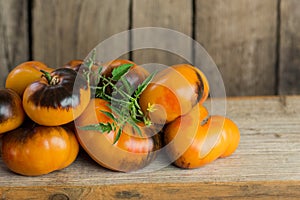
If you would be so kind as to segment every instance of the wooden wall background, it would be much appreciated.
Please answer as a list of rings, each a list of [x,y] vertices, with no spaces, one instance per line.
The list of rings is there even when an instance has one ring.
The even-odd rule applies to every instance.
[[[20,63],[29,60],[40,60],[52,67],[57,67],[73,59],[83,59],[95,45],[116,33],[135,27],[154,26],[169,28],[182,32],[192,37],[203,45],[216,63],[224,80],[227,96],[255,95],[300,94],[300,2],[296,0],[0,0],[0,86],[3,87],[5,78],[11,69]],[[145,52],[135,51],[123,57],[132,59],[138,63],[155,62],[167,64],[174,64],[180,62],[180,58],[165,52],[150,50]]]

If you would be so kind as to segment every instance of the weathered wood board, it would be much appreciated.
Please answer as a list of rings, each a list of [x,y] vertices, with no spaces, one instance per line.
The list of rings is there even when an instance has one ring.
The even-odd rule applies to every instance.
[[[163,1],[159,0],[133,0],[132,17],[132,28],[155,27],[160,27],[173,30],[178,31],[192,37],[192,15],[193,17],[192,8],[192,0],[165,0]],[[187,63],[186,59],[191,59],[192,55],[192,43],[183,43],[174,39],[173,41],[167,42],[158,38],[153,36],[151,31],[144,34],[138,35],[132,35],[132,45],[133,49],[140,48],[142,43],[148,44],[146,41],[149,41],[149,46],[145,45],[147,48],[154,44],[159,44],[156,46],[160,46],[165,50],[153,49],[144,49],[133,51],[132,57],[135,62],[139,64],[156,63],[169,66],[174,64]],[[175,47],[185,52],[187,58],[182,58],[174,52],[169,51]],[[166,30],[165,37],[170,37]]]
[[[275,94],[276,86],[276,43],[277,37],[276,33],[277,21],[277,1],[271,0],[214,0],[210,1],[202,0],[196,0],[195,15],[195,35],[198,42],[203,45],[218,67],[223,78],[227,94],[230,96],[253,95],[266,95]],[[197,52],[195,52],[196,56],[196,64],[202,66],[201,57],[197,56]]]
[[[290,94],[299,94],[300,66],[299,56],[300,42],[299,36],[300,26],[298,22],[300,18],[298,0],[202,0],[148,0],[87,0],[83,1],[77,0],[21,0],[0,0],[0,87],[4,86],[5,79],[9,71],[18,64],[29,59],[39,60],[54,68],[60,66],[73,59],[84,59],[91,50],[101,42],[120,32],[133,28],[139,28],[152,26],[168,28],[185,34],[197,40],[208,52],[217,65],[224,80],[227,96]],[[164,44],[164,49],[178,48],[185,52],[183,58],[177,53],[171,53],[167,51],[150,49],[136,50],[129,55],[125,53],[121,58],[131,58],[139,64],[154,63],[165,65],[170,65],[187,62],[186,57],[193,59],[198,66],[205,64],[199,55],[193,51],[193,45],[175,41]],[[130,34],[123,36],[122,40],[112,42],[110,46],[113,50],[104,51],[103,57],[113,54],[118,49],[124,49],[128,51],[143,41],[148,41],[151,34],[138,37]],[[214,75],[209,75],[213,83]]]
[[[300,199],[300,193],[300,112],[300,96],[257,97],[231,98],[227,100],[227,116],[236,122],[240,128],[241,134],[241,139],[239,147],[235,153],[230,157],[218,160],[201,168],[193,170],[184,170],[170,166],[152,172],[142,173],[121,173],[109,171],[102,168],[94,162],[83,152],[71,166],[63,170],[38,177],[26,177],[14,174],[7,170],[4,163],[0,160],[0,199],[54,199],[58,198],[66,199],[187,199],[264,199],[268,198],[283,199]]]
[[[279,61],[280,59],[279,80],[279,94],[300,94],[300,22],[299,24],[300,18],[300,5],[298,0],[281,0],[281,4],[280,11],[281,15],[280,30],[280,56]]]
[[[52,67],[58,67],[74,59],[84,59],[92,49],[101,42],[117,33],[128,30],[129,25],[129,0],[124,0],[120,1],[116,0],[92,0],[80,1],[82,0],[66,1],[54,0],[45,2],[44,0],[34,0],[33,9],[33,59],[40,60]],[[129,37],[121,44],[110,44],[117,48],[129,48]]]
[[[27,0],[21,0],[23,1],[15,0],[0,0],[0,87],[4,86],[6,77],[10,70],[20,63],[29,60],[29,51],[28,28],[28,4]]]

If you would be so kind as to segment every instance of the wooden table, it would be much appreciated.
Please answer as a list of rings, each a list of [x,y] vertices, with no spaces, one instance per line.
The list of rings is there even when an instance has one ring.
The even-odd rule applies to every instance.
[[[282,97],[253,97],[233,98],[227,99],[227,115],[239,125],[241,133],[241,140],[239,148],[231,157],[220,159],[204,167],[193,170],[184,170],[171,166],[151,172],[143,173],[121,173],[109,171],[102,168],[94,162],[83,152],[71,166],[63,170],[38,177],[26,177],[14,174],[8,171],[0,158],[0,199],[106,199],[237,199],[300,199],[300,96],[294,96]]]

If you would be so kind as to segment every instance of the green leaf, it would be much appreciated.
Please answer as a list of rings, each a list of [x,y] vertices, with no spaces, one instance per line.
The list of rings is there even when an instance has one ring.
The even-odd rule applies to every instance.
[[[149,74],[151,75],[147,77],[143,82],[144,83],[139,84],[139,85],[136,90],[135,95],[138,96],[144,91],[149,84],[155,75],[157,73],[155,72],[151,74]]]
[[[99,111],[101,112],[111,119],[115,121],[116,121],[116,119],[114,115],[110,112],[105,111],[101,110]]]
[[[117,133],[116,137],[113,143],[114,144],[118,141],[121,135],[122,131],[123,128],[120,128]]]
[[[130,121],[129,119],[129,122],[132,126],[138,133],[141,137],[142,135],[142,133],[140,128],[134,121]]]
[[[112,111],[114,113],[120,116],[122,116],[123,113],[122,112],[120,109],[115,107],[116,106],[109,105],[108,106]]]
[[[87,130],[98,131],[102,133],[108,133],[114,129],[114,125],[110,123],[100,123],[98,124],[93,124],[85,126],[79,126],[78,128],[82,130]]]
[[[124,75],[126,74],[133,65],[134,64],[123,64],[113,69],[112,74],[112,80],[117,81]]]
[[[133,92],[134,88],[130,85],[129,81],[125,78],[124,77],[123,75],[120,79],[122,83],[126,90],[125,93],[126,91],[126,93],[131,95]],[[120,88],[121,90],[123,89],[121,88]]]

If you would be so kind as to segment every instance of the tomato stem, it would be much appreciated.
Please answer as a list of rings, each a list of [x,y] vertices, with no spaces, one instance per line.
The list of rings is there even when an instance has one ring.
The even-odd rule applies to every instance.
[[[50,73],[45,71],[41,69],[40,71],[43,73],[42,76],[43,77],[45,77],[50,85],[55,85],[59,83],[59,78],[58,78],[55,76],[51,76],[51,75]]]

